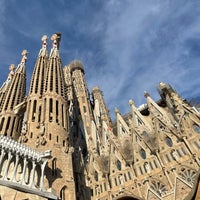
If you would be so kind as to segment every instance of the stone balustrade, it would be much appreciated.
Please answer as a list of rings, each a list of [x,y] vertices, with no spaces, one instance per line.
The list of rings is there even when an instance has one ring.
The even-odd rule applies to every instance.
[[[0,135],[0,185],[8,186],[22,191],[36,194],[45,197],[53,199],[58,199],[56,195],[46,190],[44,183],[45,167],[48,161],[51,156],[51,151],[46,151],[43,153],[37,151],[29,147],[3,135]]]

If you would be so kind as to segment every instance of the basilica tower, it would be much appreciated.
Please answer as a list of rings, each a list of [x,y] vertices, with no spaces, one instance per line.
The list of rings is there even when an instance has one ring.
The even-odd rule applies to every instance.
[[[43,35],[42,40],[43,44],[38,56],[35,66],[31,82],[29,94],[27,98],[28,103],[26,116],[27,116],[25,123],[26,134],[22,136],[22,139],[27,145],[40,151],[51,150],[52,157],[47,166],[52,170],[46,170],[46,175],[47,179],[46,184],[46,188],[50,187],[55,189],[57,194],[63,199],[75,199],[75,190],[73,177],[72,156],[72,151],[69,142],[69,121],[66,89],[62,67],[61,59],[59,53],[59,43],[62,35],[58,33],[51,36],[52,43],[53,42],[49,57],[47,50],[47,37]]]
[[[20,112],[20,104],[25,100],[26,86],[26,72],[25,67],[27,51],[25,49],[22,53],[22,59],[15,72],[14,71],[14,65],[10,65],[10,72],[6,81],[3,85],[0,92],[0,114],[1,112],[0,119],[0,130],[4,135],[12,138],[17,140],[19,138],[21,130],[23,117],[23,112]]]

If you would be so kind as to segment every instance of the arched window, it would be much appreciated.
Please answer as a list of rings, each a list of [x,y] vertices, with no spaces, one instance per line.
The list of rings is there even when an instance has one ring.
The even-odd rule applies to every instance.
[[[121,170],[121,163],[118,159],[117,161],[116,164],[117,165],[117,169],[120,170]]]
[[[140,156],[144,159],[146,159],[146,153],[144,149],[140,149]]]
[[[173,145],[173,143],[171,139],[172,138],[167,137],[165,139],[166,144],[170,147],[174,146]]]
[[[98,180],[98,174],[96,170],[94,174],[94,178],[97,182]]]
[[[146,137],[145,136],[147,137],[148,135],[149,134],[145,131],[143,131],[142,136]]]
[[[34,123],[35,119],[35,115],[36,111],[37,101],[35,99],[33,103],[32,114],[32,120]]]
[[[38,122],[40,122],[41,118],[41,106],[39,106],[38,117]]]
[[[1,131],[2,130],[5,118],[3,117],[1,121],[0,130]]]
[[[57,159],[55,157],[52,161],[52,176],[57,176],[57,168],[56,163]]]

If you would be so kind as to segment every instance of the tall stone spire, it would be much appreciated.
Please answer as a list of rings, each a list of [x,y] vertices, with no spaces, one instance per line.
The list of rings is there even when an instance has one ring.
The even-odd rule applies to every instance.
[[[111,120],[108,109],[107,109],[104,98],[102,92],[99,88],[100,87],[96,86],[94,88],[93,86],[92,93],[93,98],[96,114],[97,117],[97,114],[100,119],[101,117],[101,120],[106,122],[109,126],[111,122]]]
[[[21,61],[16,70],[14,74],[14,65],[10,65],[10,72],[7,79],[6,84],[7,84],[6,89],[4,96],[2,100],[0,122],[0,129],[1,133],[7,136],[11,137],[15,139],[18,139],[20,135],[23,117],[24,116],[19,113],[15,113],[14,110],[15,107],[24,101],[25,96],[26,92],[26,70],[25,66],[27,57],[27,50],[23,50],[22,53],[22,57]]]
[[[40,130],[38,129],[43,120],[42,113],[44,112],[43,109],[43,101],[42,96],[44,92],[45,76],[47,68],[48,59],[47,42],[47,36],[45,35],[41,37],[42,42],[42,46],[38,54],[38,55],[33,72],[33,74],[31,80],[30,88],[29,93],[27,100],[27,113],[26,117],[25,122],[29,128],[29,132],[28,137],[32,138],[36,138],[38,133],[36,133]],[[38,127],[37,129],[35,128]],[[36,129],[37,131],[34,130]]]
[[[70,151],[69,136],[69,121],[68,108],[66,94],[66,89],[61,60],[59,53],[59,45],[61,34],[53,34],[51,38],[52,42],[52,46],[49,57],[47,53],[47,36],[42,36],[42,48],[40,49],[34,70],[31,82],[30,91],[27,100],[27,120],[25,123],[26,133],[21,137],[23,142],[32,147],[42,151],[52,149],[52,158],[49,160],[48,167],[53,169],[47,172],[46,176],[48,180],[49,187],[54,188],[57,194],[61,194],[61,190],[67,188],[67,194],[62,193],[66,199],[75,199],[74,196],[75,192],[74,181],[70,179],[73,178],[72,165],[72,152]],[[65,166],[63,169],[63,162]],[[57,177],[64,177],[61,179]],[[66,181],[70,180],[70,182]]]
[[[15,73],[14,71],[15,67],[14,64],[11,64],[9,68],[10,72],[9,72],[7,80],[5,81],[0,89],[0,112],[1,112],[3,104],[4,104],[5,98],[11,83],[11,81]]]
[[[47,37],[48,36],[44,35],[41,40],[42,40],[42,47],[39,52],[34,69],[31,81],[29,95],[41,95],[43,94],[44,84],[44,79],[47,66],[48,55],[47,48]]]
[[[61,126],[65,129],[68,129],[67,118],[68,120],[68,113],[67,115],[68,110],[66,102],[67,100],[66,92],[66,88],[63,70],[62,69],[62,65],[60,57],[58,48],[61,35],[53,34],[51,38],[52,42],[53,40],[50,56],[48,62],[48,66],[46,75],[45,80],[46,80],[45,87],[45,94],[44,92],[45,100],[46,111],[45,116],[45,121],[46,123],[50,122],[54,122]],[[59,102],[58,99],[62,99]]]

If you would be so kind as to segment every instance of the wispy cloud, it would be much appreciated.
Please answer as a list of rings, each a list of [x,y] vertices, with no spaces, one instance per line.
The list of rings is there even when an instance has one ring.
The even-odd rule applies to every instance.
[[[99,75],[98,79],[104,92],[107,101],[113,110],[113,104],[120,107],[123,114],[128,111],[128,99],[133,98],[138,106],[145,101],[142,93],[145,90],[149,91],[153,98],[157,99],[158,97],[156,89],[156,85],[161,81],[172,84],[184,97],[188,98],[199,95],[200,89],[194,89],[199,83],[199,79],[197,76],[199,69],[198,65],[199,61],[199,48],[200,36],[199,32],[200,19],[198,12],[200,5],[198,1],[167,1],[163,2],[159,1],[127,1],[123,2],[115,1],[108,1],[105,7],[103,20],[107,22],[105,37],[103,39],[103,50],[105,55],[106,61],[103,67],[104,71],[103,76]]]

